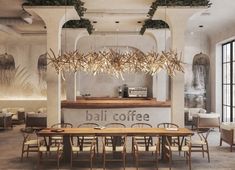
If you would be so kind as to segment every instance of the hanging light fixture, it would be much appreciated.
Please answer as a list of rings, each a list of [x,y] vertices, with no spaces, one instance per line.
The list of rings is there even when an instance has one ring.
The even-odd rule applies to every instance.
[[[69,52],[65,51],[63,54],[56,56],[54,52],[51,49],[51,54],[48,54],[48,60],[49,60],[48,64],[51,64],[55,69],[58,74],[61,71],[72,71],[76,72],[78,71],[82,71],[90,73],[94,75],[101,73],[105,73],[110,74],[118,78],[123,79],[123,72],[143,72],[147,74],[153,75],[162,70],[166,70],[170,76],[174,76],[177,71],[184,72],[183,65],[181,58],[181,53],[180,55],[175,51],[171,50],[166,52],[166,46],[164,51],[162,53],[158,53],[154,51],[153,52],[149,52],[145,55],[136,49],[126,53],[121,52],[117,50],[110,48],[104,50],[96,51],[95,50],[87,53],[81,53],[77,50]],[[166,17],[166,7],[165,9],[165,19]],[[118,47],[118,41],[117,44]]]

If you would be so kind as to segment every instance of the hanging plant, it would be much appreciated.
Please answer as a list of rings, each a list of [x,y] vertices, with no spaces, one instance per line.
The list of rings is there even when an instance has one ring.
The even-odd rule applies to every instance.
[[[87,9],[83,7],[85,3],[80,0],[28,0],[22,5],[35,6],[73,6],[74,4],[74,7],[77,12],[77,13],[81,19],[79,20],[71,20],[64,24],[63,28],[86,28],[89,34],[91,34],[94,28],[93,27],[91,23],[88,19],[83,18],[84,14]]]
[[[85,12],[87,9],[82,6],[84,6],[84,2],[80,1],[76,1],[76,3],[74,5],[75,9],[77,12],[77,14],[81,17],[83,17]]]
[[[210,7],[211,5],[210,0],[155,0],[151,5],[148,13],[148,17],[151,19],[156,11],[159,5],[160,6],[188,6],[192,7],[199,6],[205,6]]]
[[[80,17],[83,17],[84,14],[86,10],[87,9],[83,7],[85,3],[80,0],[28,0],[22,5],[37,6],[74,6],[75,8],[75,9]]]
[[[157,20],[147,19],[149,20],[145,20],[145,22],[140,31],[140,33],[142,36],[147,28],[160,29],[169,28],[169,25],[165,22],[161,20]]]
[[[63,25],[63,28],[86,28],[89,34],[92,34],[93,29],[94,30],[93,26],[89,20],[87,19],[81,18],[81,20],[71,20],[67,22]]]
[[[78,3],[76,2],[81,0],[26,0],[26,2],[22,5],[38,6],[64,6],[66,5],[71,6],[75,4],[76,3]]]

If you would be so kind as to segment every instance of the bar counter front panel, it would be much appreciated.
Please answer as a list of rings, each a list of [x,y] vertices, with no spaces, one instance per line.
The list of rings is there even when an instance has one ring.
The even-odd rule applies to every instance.
[[[62,119],[64,122],[68,122],[72,123],[76,128],[80,123],[91,122],[96,123],[102,126],[108,123],[113,123],[117,122],[122,123],[129,127],[134,123],[143,122],[151,124],[154,127],[156,127],[158,123],[165,122],[171,122],[171,111],[170,102],[157,102],[156,99],[148,98],[137,98],[133,99],[127,98],[120,99],[116,98],[84,98],[79,99],[75,102],[62,101]]]

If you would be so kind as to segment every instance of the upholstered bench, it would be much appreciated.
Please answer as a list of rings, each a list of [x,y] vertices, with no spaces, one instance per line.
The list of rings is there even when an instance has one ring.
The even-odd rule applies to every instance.
[[[193,115],[201,113],[206,113],[206,110],[201,108],[184,108],[184,115],[185,113],[184,117],[185,121],[185,125],[191,125],[193,129],[194,124],[193,119]]]
[[[5,129],[14,127],[12,125],[12,114],[11,113],[1,112],[0,115],[0,128]]]
[[[220,129],[220,146],[222,146],[222,142],[224,142],[230,145],[230,150],[232,153],[232,146],[235,145],[235,122],[223,122],[222,124],[221,122]]]
[[[24,123],[25,121],[25,112],[24,108],[21,108],[16,107],[12,108],[7,108],[1,109],[5,112],[13,114],[12,115],[12,122],[13,124],[17,124]]]
[[[26,127],[38,128],[42,128],[47,127],[47,114],[43,113],[28,112],[26,115]]]

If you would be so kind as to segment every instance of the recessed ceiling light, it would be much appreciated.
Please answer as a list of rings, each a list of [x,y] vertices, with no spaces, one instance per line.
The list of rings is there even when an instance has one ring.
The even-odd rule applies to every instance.
[[[115,21],[115,23],[119,23],[119,21]]]
[[[201,13],[201,16],[210,16],[211,13],[209,12],[205,12]]]

